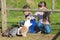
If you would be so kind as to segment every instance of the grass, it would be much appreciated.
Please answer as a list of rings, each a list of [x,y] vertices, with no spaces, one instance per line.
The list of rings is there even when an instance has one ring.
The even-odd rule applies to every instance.
[[[24,16],[22,11],[9,11],[9,10],[7,10],[7,23],[8,25],[6,25],[10,27],[11,25],[16,24],[17,22],[20,22],[20,20],[23,20],[24,19]],[[60,30],[60,18],[59,18],[60,17],[60,13],[56,13],[55,12],[51,14],[50,18],[51,18],[51,29],[52,29],[52,32],[51,32],[52,34],[56,34],[58,32],[58,30]],[[24,4],[24,5],[29,3],[26,2],[26,0],[6,0],[7,1],[6,4],[7,4],[7,7],[10,7],[10,8],[22,8]],[[32,5],[30,4],[30,6],[31,8],[37,8],[37,6],[40,1],[42,1],[42,0],[32,0],[34,2],[34,5]],[[55,9],[60,9],[60,5],[59,4],[60,4],[60,0],[55,0]],[[46,1],[48,9],[51,9],[51,0],[43,0]],[[1,25],[1,18],[0,18],[0,25]],[[34,14],[35,12],[32,12]],[[34,7],[33,7],[34,6]],[[1,14],[1,13],[0,13]],[[0,15],[1,16],[1,15]],[[1,26],[0,26],[1,27]],[[54,31],[54,32],[53,32]]]

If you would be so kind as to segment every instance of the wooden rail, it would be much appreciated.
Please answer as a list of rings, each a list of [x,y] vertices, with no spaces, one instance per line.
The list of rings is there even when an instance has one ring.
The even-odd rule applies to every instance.
[[[44,11],[55,12],[60,12],[60,10],[54,10],[50,9],[48,10],[44,10],[32,9],[26,9],[14,8],[6,8],[6,10],[17,11],[25,11],[23,10],[35,11],[46,12]]]

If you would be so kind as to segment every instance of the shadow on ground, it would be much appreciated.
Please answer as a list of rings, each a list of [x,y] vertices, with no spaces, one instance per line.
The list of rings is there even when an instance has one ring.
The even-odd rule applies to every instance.
[[[60,35],[60,29],[57,34],[56,32],[56,34],[52,39],[52,40],[56,40]]]

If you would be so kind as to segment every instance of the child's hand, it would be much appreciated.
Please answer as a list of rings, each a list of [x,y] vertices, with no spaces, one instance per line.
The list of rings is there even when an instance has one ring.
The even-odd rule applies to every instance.
[[[31,19],[35,19],[36,18],[32,16]]]

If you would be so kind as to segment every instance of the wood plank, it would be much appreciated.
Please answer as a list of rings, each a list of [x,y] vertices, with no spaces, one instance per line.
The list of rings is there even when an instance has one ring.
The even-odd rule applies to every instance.
[[[37,9],[27,9],[15,8],[6,8],[6,10],[17,11],[22,11],[27,10],[32,11],[36,11],[38,10]],[[55,10],[49,9],[47,10],[39,10],[38,11],[42,12],[48,11],[51,12],[60,12],[60,10]]]

